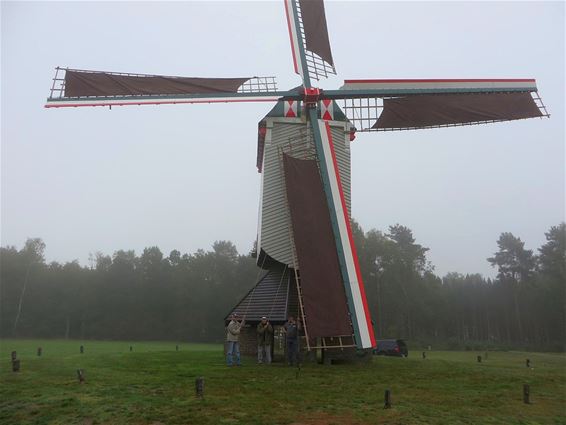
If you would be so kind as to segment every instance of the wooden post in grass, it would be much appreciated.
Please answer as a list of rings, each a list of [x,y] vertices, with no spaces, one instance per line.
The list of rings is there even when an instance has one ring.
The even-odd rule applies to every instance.
[[[523,402],[526,404],[530,404],[530,387],[528,384],[524,384],[523,387]]]
[[[180,346],[176,345],[176,351],[179,351],[179,347]]]
[[[426,353],[424,350],[422,353],[422,359],[426,359]]]
[[[388,409],[391,408],[391,393],[389,389],[387,389],[385,390],[384,399],[384,409]]]
[[[84,383],[85,381],[84,371],[81,369],[77,369],[77,377],[79,381],[80,384]]]
[[[19,372],[20,370],[20,360],[16,359],[13,359],[12,362],[12,371],[15,372]]]
[[[17,358],[17,353],[16,351],[12,351],[11,354],[11,360],[12,362],[16,360]]]
[[[82,344],[80,347],[80,353],[83,354],[84,352],[84,347]]]
[[[482,359],[481,355],[478,355],[477,358],[477,362],[480,363],[482,362]]]
[[[38,347],[37,350],[37,356],[40,357],[41,357],[42,353],[42,347]]]
[[[526,361],[526,367],[528,368],[532,367],[530,365],[530,359],[527,358]]]
[[[133,350],[133,348],[130,344],[129,349],[129,351],[132,352]]]
[[[196,377],[195,385],[196,397],[201,398],[201,399],[204,398],[204,388],[205,384],[204,377],[198,377],[197,379]]]

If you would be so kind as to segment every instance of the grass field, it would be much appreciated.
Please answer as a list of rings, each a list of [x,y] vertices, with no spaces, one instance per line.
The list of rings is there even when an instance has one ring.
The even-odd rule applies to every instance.
[[[428,352],[424,361],[419,352],[411,352],[408,359],[378,357],[367,365],[306,365],[300,370],[277,364],[268,367],[255,365],[253,359],[245,359],[242,367],[227,368],[224,364],[221,345],[180,344],[178,353],[174,343],[147,343],[75,341],[1,340],[0,345],[0,424],[16,424],[305,424],[566,424],[566,355],[560,354],[505,352],[489,352],[487,360],[476,363],[477,352]],[[205,377],[205,399],[195,398],[195,380],[199,375]],[[22,370],[17,373],[11,372],[10,351],[17,350]],[[522,385],[530,383],[532,404],[522,402]],[[391,389],[393,407],[383,410],[384,389]],[[85,370],[86,383],[79,385],[76,372],[80,368]],[[533,368],[524,367],[527,356],[531,361]],[[35,352],[40,345],[44,354],[39,358]],[[84,355],[79,353],[81,343],[85,349]]]

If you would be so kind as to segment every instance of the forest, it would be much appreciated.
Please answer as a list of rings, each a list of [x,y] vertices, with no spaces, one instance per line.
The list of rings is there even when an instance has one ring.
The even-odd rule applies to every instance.
[[[230,241],[215,241],[211,250],[185,254],[175,250],[165,256],[158,247],[148,247],[138,256],[133,250],[119,250],[110,255],[96,253],[90,266],[81,266],[78,262],[46,263],[44,258],[45,244],[40,238],[29,238],[21,249],[11,246],[0,248],[0,338],[58,338],[124,340],[172,340],[192,342],[219,342],[224,338],[224,317],[259,278],[253,252],[239,254]],[[545,233],[546,241],[536,252],[526,249],[520,238],[510,233],[502,233],[497,240],[498,250],[486,259],[497,271],[497,278],[487,279],[478,274],[464,275],[454,272],[440,278],[427,258],[428,249],[416,242],[410,229],[401,225],[390,226],[387,232],[375,230],[365,231],[353,221],[354,236],[377,338],[404,338],[415,344],[452,349],[527,349],[541,351],[563,351],[566,347],[566,223],[553,226]]]

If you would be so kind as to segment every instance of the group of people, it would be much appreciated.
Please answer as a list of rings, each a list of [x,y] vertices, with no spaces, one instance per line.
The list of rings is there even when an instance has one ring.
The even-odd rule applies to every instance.
[[[231,319],[226,329],[227,350],[226,361],[228,366],[240,366],[241,362],[239,336],[245,325],[245,318],[240,319],[239,315],[235,313],[229,318]],[[263,316],[258,324],[256,328],[257,338],[257,358],[258,364],[270,364],[272,360],[271,355],[271,349],[273,341],[274,329],[267,317]],[[283,331],[285,335],[287,358],[288,365],[292,366],[298,363],[299,349],[299,335],[302,328],[301,323],[296,321],[294,316],[289,316],[287,321],[283,326]]]

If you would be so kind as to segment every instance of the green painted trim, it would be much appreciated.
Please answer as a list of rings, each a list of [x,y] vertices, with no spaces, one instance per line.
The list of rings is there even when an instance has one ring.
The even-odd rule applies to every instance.
[[[268,113],[264,118],[264,119],[268,117],[280,117],[284,116],[284,105],[282,101],[278,101],[275,105]]]
[[[346,116],[336,101],[333,101],[333,103],[334,121],[341,121],[350,122],[350,121]]]

